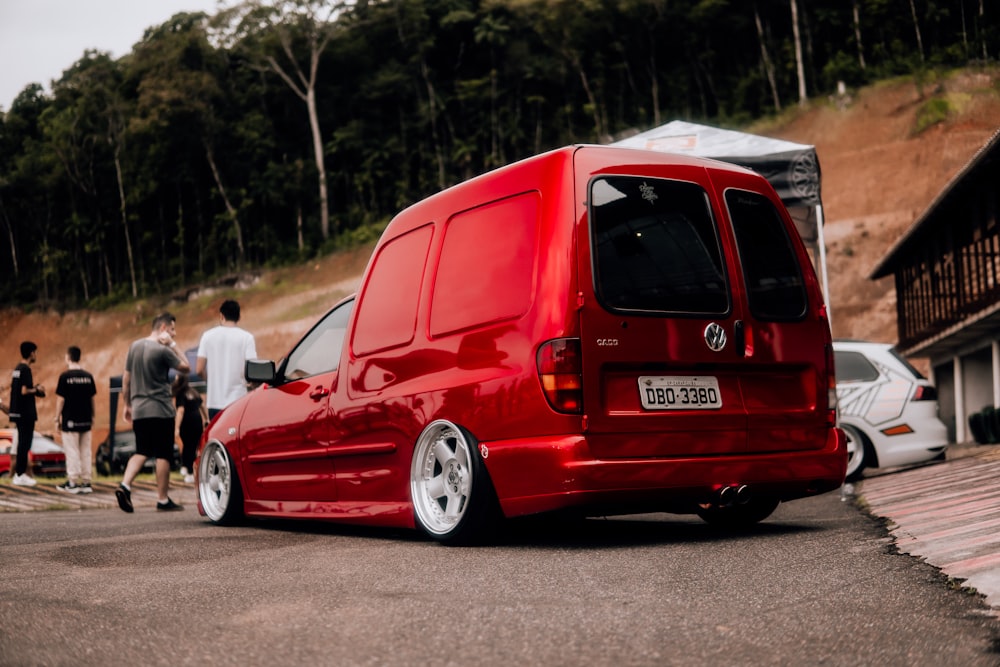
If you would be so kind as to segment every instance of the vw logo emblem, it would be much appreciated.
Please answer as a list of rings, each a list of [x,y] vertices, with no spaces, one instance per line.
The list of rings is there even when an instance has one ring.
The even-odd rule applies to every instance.
[[[727,341],[727,337],[725,332],[721,325],[713,322],[706,327],[704,333],[706,343],[710,349],[717,352],[722,350],[725,346]]]

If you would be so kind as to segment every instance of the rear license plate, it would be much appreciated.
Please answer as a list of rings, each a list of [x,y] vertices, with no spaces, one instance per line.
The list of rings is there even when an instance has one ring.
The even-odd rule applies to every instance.
[[[713,409],[722,408],[722,403],[717,378],[709,376],[700,377],[682,376],[640,376],[638,380],[639,390],[642,407],[647,410]]]

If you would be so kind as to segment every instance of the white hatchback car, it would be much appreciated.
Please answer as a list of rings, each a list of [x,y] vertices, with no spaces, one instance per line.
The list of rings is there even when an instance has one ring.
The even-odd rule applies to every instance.
[[[845,431],[848,441],[848,456],[847,481],[859,480],[865,468],[885,468],[918,463],[942,457],[949,443],[947,428],[939,418],[937,393],[933,385],[889,344],[854,341],[835,341],[834,345],[840,427]]]

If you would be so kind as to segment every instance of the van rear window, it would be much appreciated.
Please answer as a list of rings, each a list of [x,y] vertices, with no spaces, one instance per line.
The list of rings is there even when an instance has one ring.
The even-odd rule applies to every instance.
[[[748,293],[750,312],[761,321],[784,321],[800,319],[807,313],[807,299],[801,270],[791,243],[787,229],[773,203],[760,193],[731,189],[726,191],[725,197],[736,239]]]
[[[716,228],[706,192],[696,184],[646,177],[607,176],[594,179],[590,186],[590,214],[596,290],[603,305],[612,310],[724,315],[729,309],[729,295]]]

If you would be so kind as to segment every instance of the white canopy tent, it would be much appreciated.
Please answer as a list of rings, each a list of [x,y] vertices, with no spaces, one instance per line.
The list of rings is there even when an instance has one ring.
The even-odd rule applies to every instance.
[[[823,228],[824,221],[820,190],[820,167],[814,146],[801,144],[681,121],[672,122],[613,143],[616,146],[685,154],[716,159],[750,168],[767,178],[787,208],[802,239],[812,253],[821,277],[829,315],[829,296]]]

